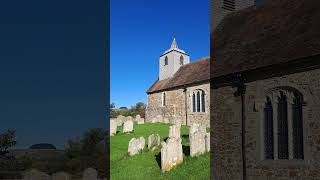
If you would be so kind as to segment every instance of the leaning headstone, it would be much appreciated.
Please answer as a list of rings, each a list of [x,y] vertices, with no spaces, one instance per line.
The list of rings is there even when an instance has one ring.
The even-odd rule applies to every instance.
[[[207,133],[203,132],[203,128],[199,125],[198,124],[194,124],[190,127],[189,132],[190,150],[190,155],[191,157],[196,156],[202,154],[206,152],[206,143],[205,138],[206,134]]]
[[[169,139],[171,137],[180,138],[180,127],[181,126],[173,125],[169,127]]]
[[[136,155],[137,154],[144,149],[145,144],[145,140],[144,137],[141,137],[137,139],[136,138],[132,138],[129,142],[128,147],[128,152],[130,156]]]
[[[123,129],[123,133],[128,133],[133,131],[133,121],[129,120],[125,122],[124,121]]]
[[[162,145],[161,152],[161,168],[163,172],[168,171],[169,171],[175,166],[183,162],[183,154],[182,149],[181,138],[171,137],[169,137],[166,142],[162,142],[161,145]]]
[[[52,176],[52,180],[71,180],[71,175],[65,172],[57,172],[59,173],[54,173]]]
[[[209,152],[210,152],[210,133],[206,133],[205,139],[206,151]]]
[[[117,133],[117,124],[116,120],[110,120],[110,136],[112,136]]]
[[[158,134],[153,134],[149,136],[148,139],[148,149],[153,150],[157,148],[160,144],[160,135]]]
[[[45,173],[35,169],[34,169],[27,171],[24,175],[24,180],[51,180],[51,176]]]
[[[82,179],[85,180],[97,180],[97,171],[95,169],[91,168],[87,168],[83,173],[83,175]]]

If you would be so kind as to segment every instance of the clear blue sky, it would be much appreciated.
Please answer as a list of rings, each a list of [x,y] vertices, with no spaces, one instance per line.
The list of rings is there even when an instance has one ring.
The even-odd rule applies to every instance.
[[[191,0],[134,0],[111,0],[110,35],[110,56],[111,60],[110,65],[110,101],[115,103],[117,107],[124,106],[130,107],[138,102],[146,102],[147,98],[146,91],[158,77],[158,66],[159,56],[166,50],[170,48],[174,32],[176,33],[176,37],[179,48],[183,49],[186,53],[190,54],[190,60],[194,61],[205,56],[209,56],[210,48],[210,25],[210,7],[209,0],[203,0],[199,1]]]
[[[106,74],[107,58],[106,52],[107,46],[107,18],[106,14],[107,4],[105,0],[57,0],[53,1],[33,0],[19,0],[17,1],[2,1],[0,8],[0,127],[0,133],[9,128],[16,129],[17,133],[18,148],[24,148],[36,143],[51,143],[62,149],[67,139],[81,135],[87,128],[106,127],[105,113],[107,80]]]

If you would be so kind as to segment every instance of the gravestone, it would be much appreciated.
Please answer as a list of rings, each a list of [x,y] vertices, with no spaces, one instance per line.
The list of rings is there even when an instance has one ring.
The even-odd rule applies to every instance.
[[[132,116],[127,116],[126,119],[126,121],[133,121],[133,120]]]
[[[194,132],[198,131],[198,130],[200,126],[199,124],[195,123],[193,123],[189,128],[189,134],[193,134]]]
[[[116,120],[110,120],[110,136],[112,136],[117,133],[117,124]]]
[[[45,173],[35,169],[32,169],[24,173],[24,180],[51,180],[51,176]]]
[[[148,149],[152,150],[152,151],[157,148],[160,144],[160,135],[158,134],[153,134],[149,136],[148,139]]]
[[[67,174],[69,173],[63,172],[56,172],[58,173],[54,173],[52,176],[52,180],[71,180],[71,175]]]
[[[138,122],[136,123],[139,124],[144,124],[145,121],[144,118],[140,118]]]
[[[136,155],[137,154],[144,149],[145,144],[145,140],[144,137],[141,137],[137,139],[136,138],[132,138],[129,142],[128,147],[128,152],[130,156]]]
[[[135,122],[136,120],[137,124],[144,124],[144,118],[141,118],[140,115],[136,115]]]
[[[207,152],[210,152],[210,133],[206,133],[205,139],[206,149]]]
[[[176,125],[173,125],[169,127],[169,139],[171,137],[180,138],[180,126]]]
[[[136,121],[137,121],[142,117],[139,115],[140,114],[136,115],[135,120]]]
[[[124,116],[120,115],[118,116],[117,117],[117,126],[122,126],[125,121],[126,118]]]
[[[125,122],[124,121],[123,129],[123,133],[128,133],[133,131],[133,121],[129,120]]]
[[[194,124],[190,127],[189,131],[189,135],[190,149],[190,155],[191,157],[196,156],[202,154],[206,152],[206,142],[205,140],[206,132],[204,132],[203,127],[198,124]]]
[[[97,180],[97,171],[95,169],[91,168],[88,168],[84,170],[82,179],[85,180]]]
[[[183,162],[183,153],[182,149],[181,138],[171,137],[169,137],[166,142],[162,142],[161,145],[162,145],[161,152],[161,168],[163,172],[169,171],[175,166]]]

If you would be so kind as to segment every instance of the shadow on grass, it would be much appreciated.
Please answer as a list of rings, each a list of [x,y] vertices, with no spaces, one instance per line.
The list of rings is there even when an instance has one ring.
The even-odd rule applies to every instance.
[[[186,156],[190,156],[190,146],[183,145],[182,148],[183,150],[183,154]]]
[[[160,170],[161,168],[161,152],[159,152],[159,153],[155,155],[155,159],[159,167]]]

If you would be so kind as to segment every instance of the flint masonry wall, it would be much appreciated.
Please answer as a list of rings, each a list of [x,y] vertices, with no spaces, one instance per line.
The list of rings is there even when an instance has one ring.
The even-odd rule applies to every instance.
[[[264,180],[269,179],[280,180],[291,179],[318,179],[320,176],[320,84],[320,70],[313,70],[311,71],[299,73],[252,82],[245,84],[247,88],[245,98],[246,134],[246,161],[247,165],[246,170],[248,179],[260,179]],[[263,110],[263,104],[267,91],[277,87],[293,87],[303,94],[305,104],[303,107],[303,128],[304,156],[304,160],[264,160],[263,155],[263,128],[262,130],[263,117],[261,113]],[[213,123],[213,128],[212,143],[215,179],[240,179],[242,175],[241,144],[241,104],[240,97],[234,97],[232,93],[236,90],[229,87],[223,87],[211,90],[212,104],[213,107],[211,115]]]
[[[210,83],[203,84],[187,87],[186,96],[187,94],[187,107],[186,109],[185,103],[185,93],[183,89],[176,89],[165,91],[166,95],[166,105],[162,107],[162,92],[153,93],[148,95],[148,103],[146,113],[146,121],[149,122],[158,115],[162,115],[164,117],[168,118],[171,123],[175,122],[177,120],[181,120],[182,124],[186,124],[190,125],[193,122],[206,125],[208,128],[210,125],[210,115],[209,117],[210,111]],[[192,112],[192,93],[198,89],[202,89],[205,93],[205,112]],[[187,109],[187,123],[186,120],[186,110]]]

